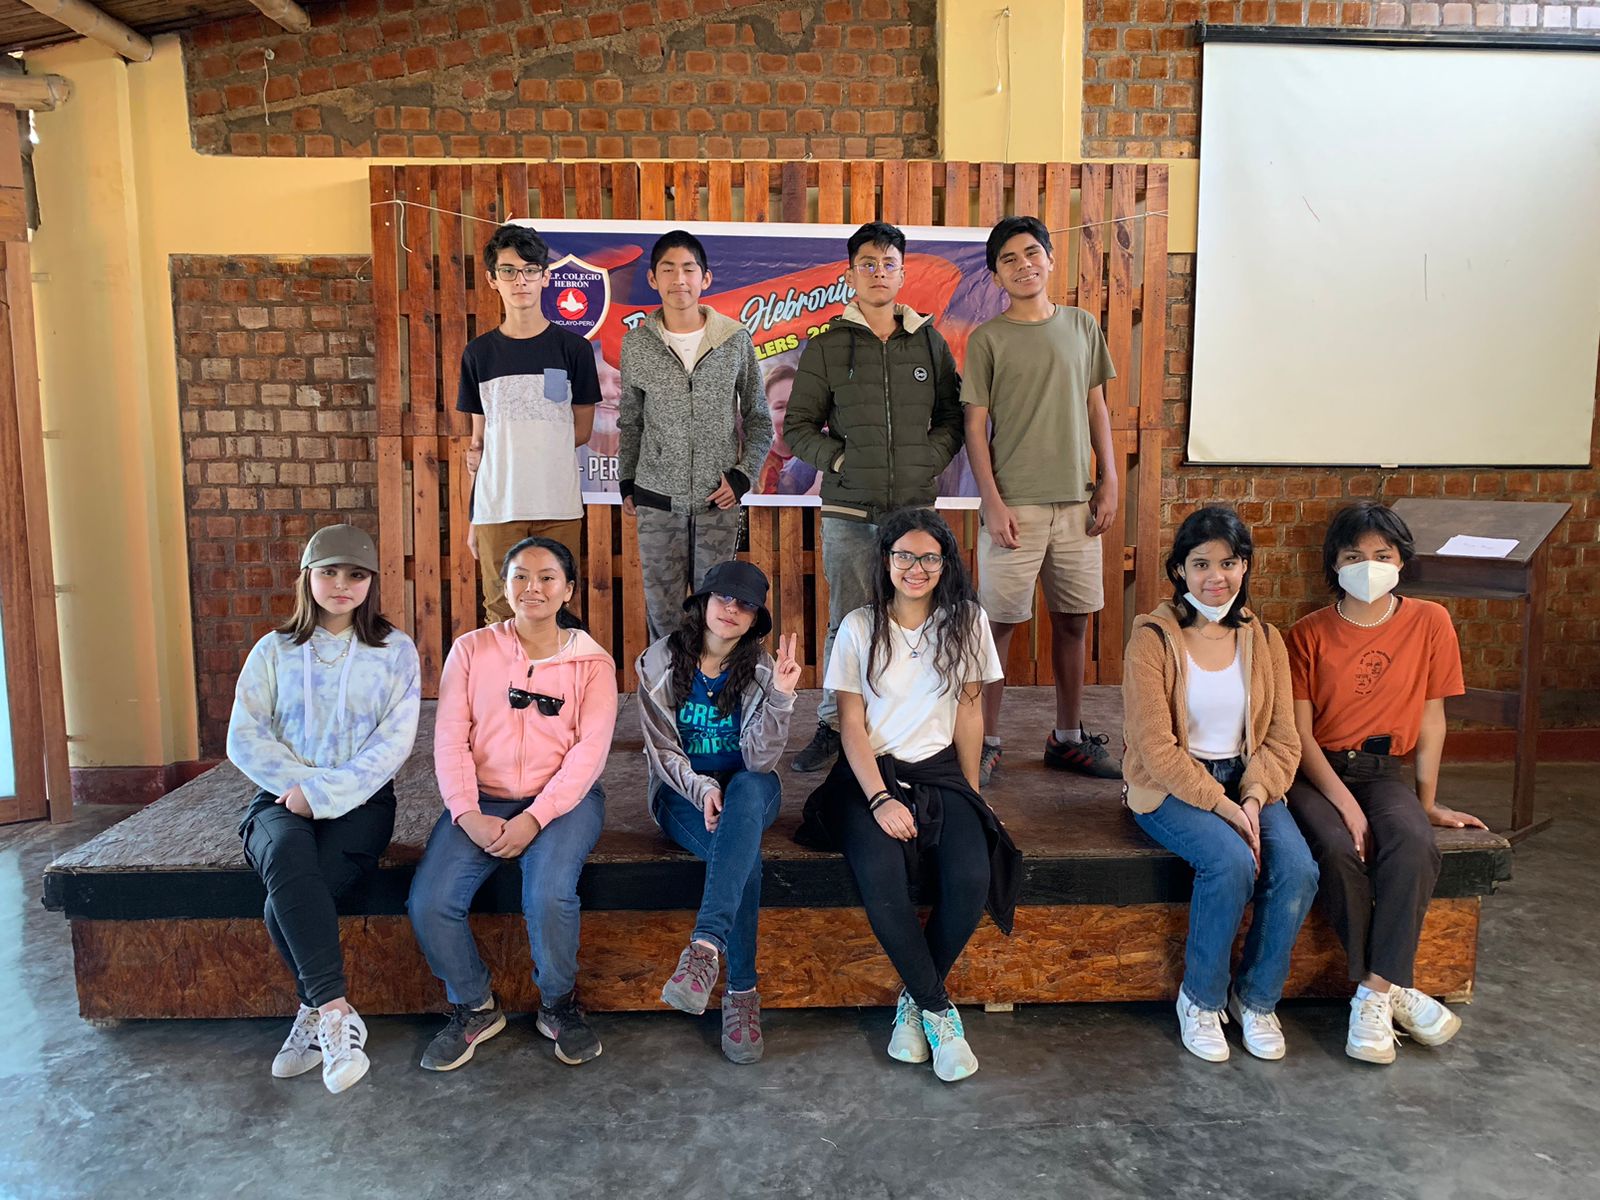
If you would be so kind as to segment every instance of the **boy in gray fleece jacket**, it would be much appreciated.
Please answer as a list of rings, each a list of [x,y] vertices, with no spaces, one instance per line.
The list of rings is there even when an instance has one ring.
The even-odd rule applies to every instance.
[[[735,557],[741,501],[770,449],[774,433],[752,338],[740,323],[698,303],[712,279],[701,242],[685,230],[664,233],[652,249],[649,281],[662,297],[662,307],[624,335],[621,350],[619,478],[624,512],[636,517],[650,639],[657,639],[676,628],[686,592],[700,583],[710,566]]]

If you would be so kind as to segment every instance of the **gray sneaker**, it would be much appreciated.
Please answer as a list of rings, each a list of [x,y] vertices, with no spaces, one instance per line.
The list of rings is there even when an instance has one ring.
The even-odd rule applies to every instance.
[[[801,773],[814,773],[830,769],[841,750],[841,741],[839,733],[824,722],[819,721],[818,728],[811,741],[792,759],[791,770]]]
[[[1057,741],[1053,729],[1048,735],[1043,757],[1045,765],[1052,768],[1072,771],[1093,777],[1107,779],[1122,779],[1122,763],[1108,751],[1109,736],[1104,734],[1093,735],[1080,728],[1081,741],[1075,743]]]
[[[716,952],[692,941],[682,953],[673,974],[662,989],[661,998],[663,1003],[691,1015],[700,1015],[704,1013],[719,974],[719,958]]]
[[[980,788],[988,786],[1001,758],[1003,747],[998,744],[992,744],[985,742],[982,748],[980,760],[979,783]]]
[[[722,1005],[722,1050],[730,1062],[742,1065],[753,1064],[761,1059],[764,1047],[760,1018],[760,996],[753,990],[745,993],[724,993]]]
[[[496,1000],[492,996],[490,1007],[480,1011],[467,1004],[452,1004],[447,1026],[434,1037],[423,1054],[420,1064],[423,1069],[442,1072],[456,1069],[471,1059],[478,1043],[494,1036],[506,1027],[506,1016]]]

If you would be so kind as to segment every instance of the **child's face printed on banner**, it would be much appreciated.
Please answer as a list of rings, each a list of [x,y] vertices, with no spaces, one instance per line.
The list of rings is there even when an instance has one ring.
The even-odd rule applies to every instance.
[[[904,265],[899,251],[894,248],[868,244],[861,247],[846,272],[846,282],[856,291],[858,303],[866,307],[879,307],[893,304],[904,282]]]
[[[712,273],[708,270],[703,270],[692,252],[687,247],[673,247],[665,252],[648,274],[649,285],[660,294],[664,308],[679,312],[687,312],[696,308],[703,293],[711,285]]]
[[[514,249],[501,249],[498,253],[495,268],[488,273],[492,285],[499,294],[507,311],[531,309],[536,311],[540,309],[542,293],[548,280],[547,272],[540,270],[530,279],[526,269],[535,265],[525,261]],[[502,265],[517,268],[518,274],[509,280],[499,278],[499,269]]]
[[[995,283],[1015,301],[1035,299],[1046,290],[1050,273],[1053,268],[1053,258],[1033,234],[1024,232],[1016,235],[1005,242],[996,257]]]

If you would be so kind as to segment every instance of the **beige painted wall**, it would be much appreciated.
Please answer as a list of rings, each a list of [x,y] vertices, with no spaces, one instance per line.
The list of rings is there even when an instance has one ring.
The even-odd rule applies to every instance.
[[[198,155],[191,147],[178,40],[164,36],[149,64],[128,64],[92,43],[81,42],[28,54],[30,71],[64,74],[74,84],[74,97],[57,111],[38,114],[35,165],[44,223],[33,244],[41,371],[54,554],[59,581],[67,716],[73,766],[148,765],[191,759],[198,752],[169,258],[172,254],[370,254],[367,170],[372,160],[243,158]],[[947,0],[941,6],[941,147],[949,159],[1030,161],[1076,158],[1081,142],[1081,10],[1075,1],[1013,0],[1010,49],[1001,37],[1001,66],[1012,69],[1004,90],[996,94],[995,17],[1000,9]],[[1197,165],[1176,161],[1172,166],[1172,251],[1193,251]]]

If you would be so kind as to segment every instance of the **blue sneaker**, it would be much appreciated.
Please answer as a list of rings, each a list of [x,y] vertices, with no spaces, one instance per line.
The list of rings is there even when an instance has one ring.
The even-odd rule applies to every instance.
[[[913,1064],[926,1063],[930,1056],[929,1042],[923,1027],[923,1014],[908,992],[902,989],[897,1005],[893,1030],[888,1048],[888,1055],[896,1061]]]
[[[922,1024],[924,1033],[931,1048],[935,1073],[943,1082],[954,1082],[967,1078],[978,1070],[978,1062],[965,1038],[963,1025],[956,1007],[952,1004],[944,1013],[938,1014],[923,1009]]]

